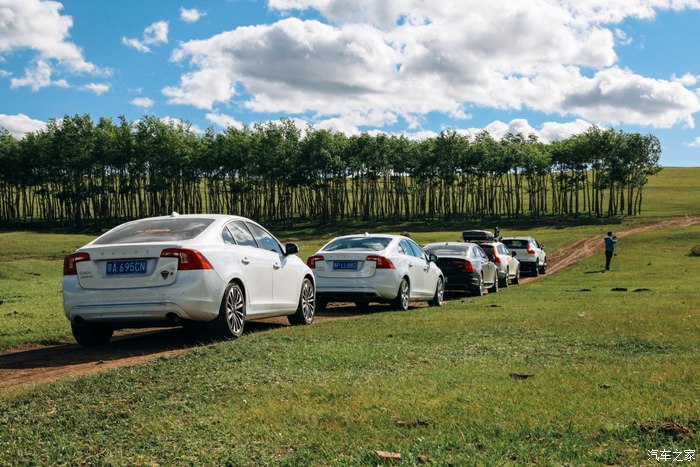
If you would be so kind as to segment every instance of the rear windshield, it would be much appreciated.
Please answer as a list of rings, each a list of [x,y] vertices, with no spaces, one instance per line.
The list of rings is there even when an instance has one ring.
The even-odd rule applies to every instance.
[[[363,250],[378,251],[384,250],[388,246],[392,239],[385,237],[352,237],[350,238],[339,238],[332,241],[324,248],[324,251],[333,251],[353,249]]]
[[[502,242],[503,243],[508,247],[512,249],[526,249],[528,245],[528,241],[526,240],[510,239],[503,239]]]
[[[425,251],[429,253],[434,254],[438,256],[445,255],[455,255],[466,256],[468,252],[468,247],[463,246],[459,245],[437,245],[435,246],[426,246]]]
[[[205,218],[166,218],[164,219],[154,219],[137,221],[119,226],[105,234],[94,242],[94,244],[117,244],[136,243],[165,242],[189,240],[194,238],[206,229],[215,219]]]
[[[478,244],[487,255],[493,255],[494,251],[494,245],[490,244]]]

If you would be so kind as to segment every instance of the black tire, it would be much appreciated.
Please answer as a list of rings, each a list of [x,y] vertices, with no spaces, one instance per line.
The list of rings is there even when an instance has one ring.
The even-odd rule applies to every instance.
[[[516,273],[513,279],[512,280],[512,284],[516,285],[520,283],[520,269],[519,266],[516,270]]]
[[[107,344],[111,340],[114,330],[113,328],[107,325],[83,322],[84,323],[71,323],[71,327],[73,335],[77,343],[85,347],[89,347],[103,345]]]
[[[227,338],[236,338],[241,336],[244,329],[246,313],[246,303],[245,296],[241,287],[238,283],[230,283],[227,287],[222,299],[219,314],[214,320],[210,321],[209,326],[211,334],[216,337]]]
[[[536,262],[534,268],[533,273],[532,273],[534,277],[538,277],[540,274],[540,269],[539,262]]]
[[[540,274],[545,274],[547,270],[547,267],[546,258],[544,263],[540,268]]]
[[[474,289],[472,289],[472,294],[475,296],[483,296],[484,294],[484,285],[483,276],[480,277],[480,282],[478,288]]]
[[[495,274],[493,285],[488,290],[489,294],[494,293],[498,293],[499,289],[499,283],[498,274],[496,271],[496,276]]]
[[[302,283],[298,305],[295,314],[287,316],[289,323],[293,325],[308,325],[313,323],[316,307],[316,297],[314,283],[307,277],[305,277]]]
[[[399,286],[396,299],[392,300],[391,304],[394,309],[405,311],[409,309],[410,295],[410,285],[407,279],[403,277]]]
[[[499,280],[499,286],[503,288],[507,288],[509,285],[510,280],[509,275],[510,275],[509,270],[510,269],[506,269],[505,278],[504,276],[503,280]]]
[[[428,302],[429,306],[439,307],[443,305],[444,299],[444,282],[442,277],[439,276],[434,297]]]

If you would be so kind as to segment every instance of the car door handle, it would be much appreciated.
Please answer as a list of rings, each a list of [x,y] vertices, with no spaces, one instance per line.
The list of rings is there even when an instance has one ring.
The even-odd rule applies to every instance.
[[[275,263],[274,262],[273,267],[275,270],[280,269],[281,265],[280,263]]]
[[[409,263],[409,267],[412,268],[413,266],[413,264],[411,263]]]
[[[250,263],[250,260],[246,257],[245,257],[241,259],[241,262],[246,265]]]

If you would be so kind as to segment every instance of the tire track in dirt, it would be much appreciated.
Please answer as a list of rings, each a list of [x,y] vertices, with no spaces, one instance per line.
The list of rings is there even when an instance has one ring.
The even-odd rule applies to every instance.
[[[96,348],[84,348],[76,344],[66,342],[54,345],[30,345],[0,353],[0,389],[44,382],[132,365],[158,358],[167,358],[197,348],[212,345],[214,341],[187,332],[179,328],[139,331],[116,336],[108,346]],[[550,254],[548,258],[548,274],[558,272],[602,250],[603,243],[601,234],[579,240]],[[618,238],[652,230],[690,226],[700,223],[700,216],[687,216],[616,232]],[[316,315],[317,322],[367,315],[367,313],[384,311],[384,307],[374,307],[369,311],[359,311],[350,304],[337,304]],[[246,334],[273,329],[289,325],[285,317],[246,322]],[[521,283],[527,283],[537,278],[521,278]]]

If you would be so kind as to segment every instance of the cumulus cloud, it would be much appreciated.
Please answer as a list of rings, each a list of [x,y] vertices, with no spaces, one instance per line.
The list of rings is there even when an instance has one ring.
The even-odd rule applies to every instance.
[[[696,137],[693,141],[686,143],[684,143],[685,145],[689,147],[700,148],[700,137]]]
[[[240,129],[244,126],[241,122],[237,121],[234,117],[217,112],[207,113],[205,117],[207,121],[208,121],[224,129],[229,128],[233,128]]]
[[[205,132],[200,128],[185,120],[168,116],[166,116],[159,119],[165,124],[170,125],[176,128],[181,129],[192,132],[196,134],[202,134]]]
[[[143,53],[147,53],[151,51],[151,46],[168,43],[168,37],[169,25],[167,21],[158,21],[145,28],[141,39],[122,37],[122,43],[127,46],[133,48],[138,51]]]
[[[691,73],[687,73],[682,76],[678,77],[675,75],[672,76],[671,81],[679,83],[685,86],[693,86],[697,83],[700,78],[700,76],[696,75],[692,75]]]
[[[46,127],[46,123],[42,121],[31,118],[24,114],[8,115],[4,114],[0,114],[0,128],[5,128],[13,137],[20,139],[27,133],[40,131]]]
[[[677,124],[694,127],[693,114],[700,110],[700,96],[687,88],[691,79],[672,80],[652,79],[620,67],[615,46],[632,40],[619,27],[626,18],[653,18],[658,11],[700,7],[699,0],[631,0],[620,2],[564,0],[490,1],[464,0],[457,9],[452,3],[405,0],[378,2],[371,0],[269,0],[269,7],[290,16],[271,24],[241,27],[204,39],[181,43],[171,56],[172,62],[187,62],[192,68],[181,75],[179,82],[161,90],[170,103],[211,110],[216,104],[235,102],[251,111],[307,115],[323,126],[351,131],[364,127],[384,128],[402,120],[412,131],[419,132],[425,115],[436,112],[452,117],[470,118],[465,109],[475,106],[506,110],[530,110],[607,124],[635,124],[665,128]],[[302,20],[291,16],[293,12],[314,9],[319,19]]]
[[[150,108],[154,105],[154,101],[151,99],[147,97],[138,97],[131,100],[132,104],[138,107],[147,108],[145,109]]]
[[[0,54],[26,50],[31,51],[31,63],[25,69],[25,77],[13,79],[10,85],[14,88],[27,86],[36,91],[47,86],[67,86],[65,79],[55,79],[51,76],[58,73],[75,74],[79,73],[98,74],[104,72],[95,65],[86,60],[81,49],[69,39],[69,31],[73,25],[72,17],[61,14],[62,4],[52,1],[28,0],[1,0],[0,5]]]
[[[62,87],[68,87],[68,82],[64,79],[53,79],[52,77],[54,70],[50,63],[44,60],[39,60],[30,68],[25,68],[25,75],[21,78],[11,78],[11,88],[14,89],[27,86],[31,88],[32,91],[37,91],[42,88],[51,86]]]
[[[97,95],[100,95],[110,90],[110,85],[102,83],[89,83],[81,87],[81,89],[91,92]]]
[[[206,13],[201,12],[195,8],[189,9],[182,7],[180,9],[180,19],[185,22],[189,23],[193,23],[198,21],[202,16],[206,15]]]

